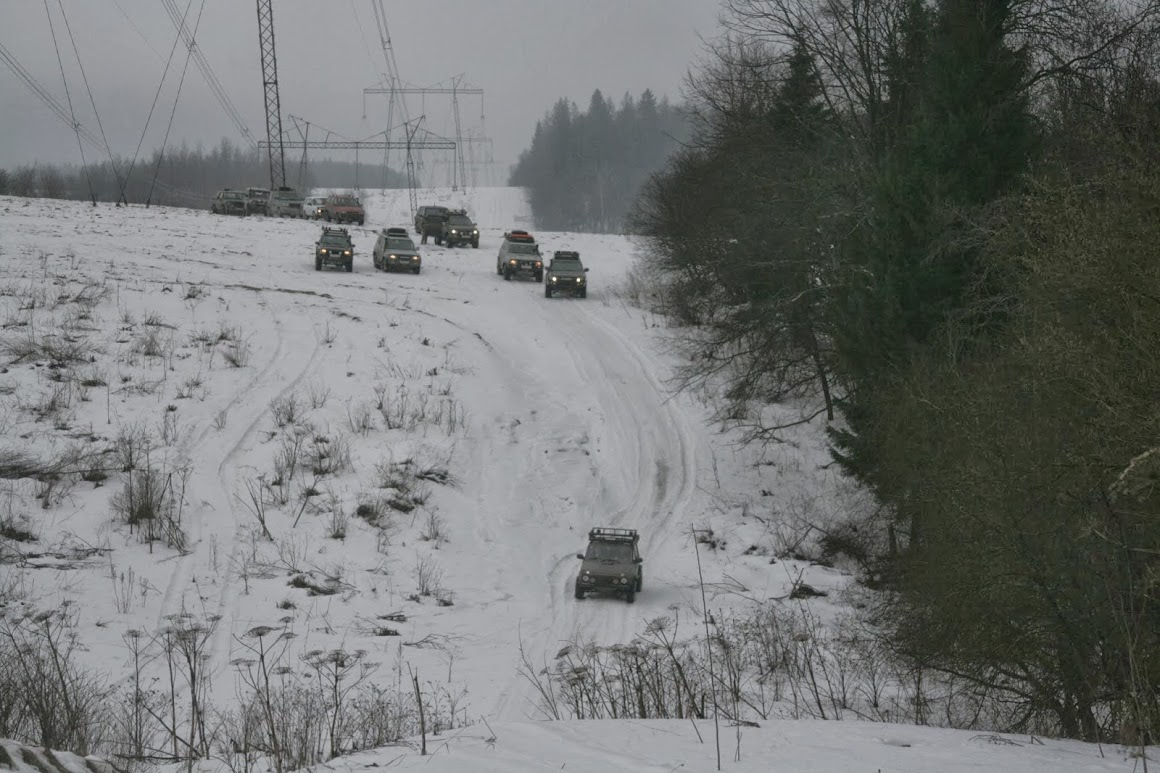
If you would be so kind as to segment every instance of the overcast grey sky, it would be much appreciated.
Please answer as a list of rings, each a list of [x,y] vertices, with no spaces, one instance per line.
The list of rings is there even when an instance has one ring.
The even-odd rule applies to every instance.
[[[636,96],[645,88],[677,100],[683,75],[701,52],[700,37],[717,35],[718,0],[385,0],[384,5],[400,76],[412,85],[430,86],[462,73],[469,85],[485,90],[484,97],[460,97],[464,131],[478,133],[482,109],[487,135],[493,138],[498,184],[506,179],[507,167],[529,143],[536,120],[561,96],[570,97],[584,110],[595,87],[618,102],[626,90]],[[367,96],[365,119],[363,89],[379,81],[384,67],[371,0],[274,0],[282,116],[295,115],[354,139],[383,130],[386,118],[386,98]],[[176,31],[159,0],[65,0],[63,4],[106,132],[115,154],[133,154]],[[196,41],[255,137],[265,136],[255,2],[251,0],[205,0]],[[0,62],[0,168],[39,161],[79,161],[75,135]],[[64,105],[65,94],[43,0],[0,0],[0,43]],[[193,63],[189,65],[169,142],[212,145],[224,136],[242,142]],[[97,127],[56,0],[49,1],[77,118],[96,134]],[[160,145],[186,52],[179,47],[143,146],[148,151]],[[455,132],[448,98],[409,97],[409,111],[428,115],[427,129],[448,136]],[[192,18],[204,0],[192,0]],[[174,0],[183,13],[190,0]]]

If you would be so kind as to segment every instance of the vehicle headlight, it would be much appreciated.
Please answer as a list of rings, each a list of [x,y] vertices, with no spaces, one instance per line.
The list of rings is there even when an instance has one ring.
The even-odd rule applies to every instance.
[[[342,253],[347,256],[353,255],[352,254],[352,252],[350,250],[346,250]]]
[[[417,256],[412,256],[412,260],[414,261],[418,261],[420,260],[419,256],[415,255]]]
[[[512,259],[509,261],[510,265],[517,265],[517,261],[516,259]]]
[[[628,580],[625,576],[620,579],[620,583],[623,584],[627,584]]]
[[[550,279],[551,282],[557,282],[557,277],[553,276]]]
[[[473,235],[478,235],[478,230],[473,230]]]
[[[326,249],[321,249],[320,251],[319,249],[319,254],[325,255],[329,253],[328,252]]]
[[[451,233],[453,234],[457,233],[457,231],[456,229],[452,229]]]
[[[535,268],[540,268],[542,267],[542,263],[538,261],[534,263]]]
[[[581,277],[577,277],[576,281],[578,282],[576,283],[581,283],[583,282],[583,278]]]
[[[586,574],[581,578],[583,582],[590,583],[594,581],[594,578],[587,574]]]

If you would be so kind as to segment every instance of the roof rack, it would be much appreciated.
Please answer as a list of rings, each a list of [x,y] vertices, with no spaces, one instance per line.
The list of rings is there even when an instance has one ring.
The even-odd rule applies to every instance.
[[[580,257],[578,252],[574,251],[558,250],[553,253],[553,258],[574,258],[578,259]]]
[[[599,527],[594,527],[589,532],[589,540],[607,542],[616,542],[635,543],[639,542],[639,535],[636,529],[630,529]]]
[[[324,235],[328,233],[337,233],[347,235],[349,234],[348,229],[344,227],[330,226],[322,226],[322,231]]]
[[[407,229],[402,227],[389,227],[385,229],[386,234],[390,236],[409,236]]]

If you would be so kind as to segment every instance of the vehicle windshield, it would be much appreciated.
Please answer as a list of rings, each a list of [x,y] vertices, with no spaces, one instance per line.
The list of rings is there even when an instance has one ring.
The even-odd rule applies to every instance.
[[[255,198],[264,199],[269,198],[270,194],[269,190],[259,189],[249,191],[249,195]]]
[[[597,541],[589,543],[586,555],[587,559],[616,561],[621,562],[631,562],[633,557],[631,544]]]
[[[511,254],[526,255],[534,255],[538,254],[537,246],[533,244],[521,243],[512,243],[508,245],[507,251]]]
[[[274,194],[274,198],[289,200],[296,200],[301,198],[296,191],[291,190],[287,191],[279,191]]]
[[[350,248],[350,243],[348,238],[344,236],[327,234],[321,237],[319,241],[321,246],[329,248]]]
[[[340,196],[334,198],[334,204],[337,206],[348,206],[352,207],[359,206],[358,200],[350,196]]]
[[[223,200],[233,200],[244,199],[245,195],[240,192],[230,191],[232,192],[225,192],[221,195]]]
[[[580,260],[575,258],[555,258],[552,263],[552,268],[561,271],[582,271],[582,264]]]
[[[393,237],[388,239],[386,245],[389,250],[402,251],[412,251],[415,249],[412,241],[408,238],[397,238]]]
[[[453,225],[472,226],[473,224],[469,218],[464,215],[450,215],[448,218],[448,224]]]

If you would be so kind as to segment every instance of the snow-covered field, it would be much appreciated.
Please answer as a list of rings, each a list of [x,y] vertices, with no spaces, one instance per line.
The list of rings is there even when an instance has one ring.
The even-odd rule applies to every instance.
[[[467,206],[483,229],[479,249],[424,246],[421,275],[375,273],[369,257],[378,228],[409,223],[406,191],[367,196],[368,226],[355,229],[355,272],[314,271],[315,223],[261,218],[230,219],[196,211],[0,198],[0,452],[64,461],[68,475],[0,481],[0,594],[9,615],[64,607],[88,662],[120,685],[132,676],[128,642],[177,626],[193,631],[213,683],[206,694],[216,706],[229,706],[256,651],[286,631],[284,663],[301,671],[311,652],[359,653],[368,683],[405,684],[416,674],[426,700],[456,728],[428,741],[438,770],[707,770],[712,762],[712,724],[681,722],[527,724],[545,716],[520,662],[543,668],[570,642],[626,643],[659,616],[697,615],[701,605],[692,528],[714,532],[699,553],[714,610],[785,595],[799,582],[831,594],[849,583],[848,573],[792,557],[813,526],[837,518],[852,492],[831,470],[816,429],[767,451],[742,447],[707,424],[706,407],[665,387],[673,362],[663,349],[663,321],[624,302],[619,292],[634,257],[630,241],[615,236],[537,232],[544,249],[577,249],[590,269],[588,299],[545,298],[540,284],[498,278],[494,260],[503,230],[533,225],[521,190],[424,191],[419,201]],[[874,724],[770,722],[744,731],[740,764],[732,763],[735,740],[724,741],[723,760],[735,770],[1125,770],[1125,755],[1076,744],[1000,745],[972,734]],[[640,529],[646,584],[633,605],[613,598],[572,599],[572,582],[589,527],[600,525]],[[387,764],[404,752],[399,749],[330,763],[331,767]],[[823,615],[836,595],[811,601]]]

